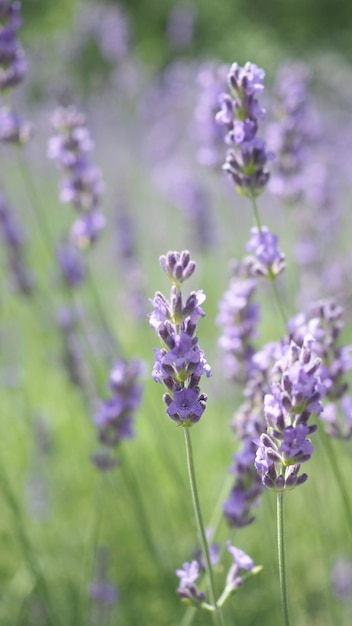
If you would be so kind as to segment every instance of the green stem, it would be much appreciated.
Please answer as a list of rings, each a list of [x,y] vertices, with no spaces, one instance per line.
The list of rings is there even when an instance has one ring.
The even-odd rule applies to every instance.
[[[255,194],[251,194],[251,199],[252,207],[254,215],[255,222],[259,231],[261,231],[262,227],[259,215],[259,213],[255,196],[253,195]]]
[[[290,621],[288,607],[288,598],[286,574],[285,542],[284,512],[284,492],[277,492],[277,530],[278,552],[279,575],[280,581],[280,587],[282,607],[285,626],[290,626]]]
[[[223,626],[224,624],[222,613],[216,602],[216,593],[212,567],[207,539],[203,522],[202,517],[198,494],[193,456],[193,452],[190,429],[186,427],[182,430],[184,430],[187,459],[187,465],[191,491],[193,504],[201,547],[205,560],[206,570],[208,578],[210,599],[215,609],[214,614],[215,622],[217,626]]]

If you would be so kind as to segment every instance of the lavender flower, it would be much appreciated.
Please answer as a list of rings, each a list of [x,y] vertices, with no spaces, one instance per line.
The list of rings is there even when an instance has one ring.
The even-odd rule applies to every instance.
[[[299,474],[301,463],[309,460],[313,450],[312,444],[307,437],[317,429],[316,425],[308,425],[308,420],[314,412],[318,415],[323,411],[322,400],[326,390],[317,374],[321,361],[313,355],[311,347],[315,339],[308,333],[304,338],[301,349],[293,340],[286,348],[281,359],[275,365],[273,370],[279,374],[279,380],[271,384],[271,392],[264,397],[264,413],[267,424],[266,432],[262,434],[257,442],[258,447],[255,462],[255,466],[265,486],[276,491],[281,491],[292,488],[306,481],[307,474]]]
[[[0,5],[0,90],[4,90],[11,89],[19,84],[24,78],[27,68],[27,63],[24,52],[20,44],[17,40],[17,33],[22,23],[20,15],[21,3],[16,1],[8,0],[1,0]]]
[[[319,301],[311,306],[309,314],[296,316],[289,323],[290,336],[301,346],[304,334],[308,332],[314,337],[315,341],[312,348],[316,356],[322,361],[318,372],[326,391],[325,396],[328,402],[321,417],[327,433],[332,436],[347,439],[352,435],[352,413],[351,400],[348,394],[349,385],[345,377],[346,373],[352,369],[352,345],[341,345],[341,333],[343,329],[343,308],[337,305],[335,300],[328,299]]]
[[[12,110],[4,106],[0,106],[0,141],[6,143],[19,145],[23,145],[27,143],[33,134],[33,126],[28,122],[23,120]]]
[[[219,304],[219,312],[215,322],[222,330],[219,340],[219,345],[225,352],[225,368],[228,378],[240,382],[245,382],[250,374],[252,359],[255,351],[253,343],[257,335],[257,326],[259,319],[259,306],[252,301],[256,290],[256,280],[253,276],[248,259],[244,259],[241,263],[234,264],[233,271],[234,275],[231,280],[229,288],[223,295]]]
[[[305,182],[305,169],[308,158],[307,149],[315,136],[316,124],[309,106],[309,83],[311,79],[311,73],[308,67],[302,63],[293,63],[280,67],[275,80],[274,89],[275,100],[272,105],[276,120],[267,127],[267,140],[275,152],[276,157],[272,175],[269,184],[269,189],[280,198],[290,202],[299,200],[304,192]]]
[[[84,366],[85,363],[83,357],[82,349],[77,332],[79,319],[77,313],[69,308],[61,308],[57,314],[56,323],[60,331],[62,342],[62,361],[64,369],[71,383],[83,391],[84,395],[86,395],[88,388],[87,373]]]
[[[94,417],[94,421],[98,429],[98,436],[99,440],[106,450],[116,447],[122,440],[134,437],[134,415],[141,401],[142,391],[142,387],[138,380],[142,371],[142,365],[140,361],[132,360],[129,362],[119,359],[115,363],[110,373],[110,379],[109,384],[111,395],[106,399],[101,401],[98,409]],[[110,469],[111,464],[110,461],[111,455],[107,452],[107,460],[104,455],[98,454],[95,458],[97,466],[101,469]]]
[[[77,286],[83,282],[85,278],[85,269],[82,256],[77,248],[72,245],[70,241],[64,241],[58,246],[57,253],[57,260],[62,273],[62,276],[67,286],[73,288]]]
[[[197,603],[202,603],[205,599],[205,594],[202,592],[200,592],[195,583],[199,576],[199,565],[198,561],[194,560],[190,563],[187,562],[183,563],[183,569],[177,569],[175,572],[180,580],[179,585],[177,589],[177,593],[183,598],[187,599],[192,602]]]
[[[228,573],[226,583],[226,588],[228,589],[231,588],[234,592],[243,582],[243,576],[241,576],[241,570],[251,571],[255,569],[255,565],[253,560],[242,550],[232,545],[231,541],[227,541],[227,547],[228,551],[233,558],[233,563]]]
[[[72,238],[78,246],[84,247],[95,242],[105,225],[105,219],[101,211],[100,203],[103,190],[103,184],[100,169],[92,164],[87,155],[92,149],[93,143],[86,126],[86,117],[73,106],[61,107],[55,111],[52,117],[52,124],[57,134],[50,139],[48,145],[48,156],[56,161],[61,168],[69,174],[61,183],[60,200],[65,203],[72,203],[79,215],[71,230]]]
[[[181,289],[181,284],[192,275],[196,266],[188,251],[180,252],[170,252],[160,257],[160,264],[172,283],[171,293],[169,301],[161,292],[156,292],[153,300],[154,310],[150,315],[150,324],[156,331],[161,341],[162,349],[155,349],[155,362],[153,368],[153,377],[155,381],[163,383],[169,391],[162,397],[167,407],[167,414],[179,425],[189,427],[199,421],[205,409],[207,397],[205,393],[200,393],[199,383],[202,375],[211,376],[211,370],[205,359],[203,351],[198,347],[198,339],[195,335],[198,321],[205,314],[200,306],[206,297],[202,291],[192,292],[183,304]]]
[[[225,140],[230,146],[223,169],[230,174],[235,183],[236,189],[240,194],[250,197],[258,196],[264,189],[269,178],[269,173],[266,168],[267,162],[273,158],[273,154],[266,150],[265,142],[257,136],[259,120],[265,116],[265,111],[260,105],[257,97],[263,90],[263,80],[266,73],[254,64],[247,63],[242,67],[235,63],[231,66],[228,76],[228,83],[229,93],[222,94],[221,101],[221,108],[216,117],[219,124],[225,126],[227,133]]]
[[[247,250],[254,252],[255,258],[253,265],[253,271],[258,274],[267,277],[272,280],[276,278],[285,268],[285,255],[277,249],[278,239],[277,235],[271,233],[266,226],[261,226],[260,232],[257,227],[251,227],[251,237],[246,246]]]
[[[227,65],[221,65],[210,63],[201,67],[197,77],[197,82],[199,86],[198,102],[195,109],[195,131],[197,143],[199,147],[197,151],[197,160],[203,165],[210,167],[216,167],[222,163],[223,157],[223,145],[226,128],[216,122],[216,113],[218,110],[220,97],[226,87],[226,79],[229,68]]]

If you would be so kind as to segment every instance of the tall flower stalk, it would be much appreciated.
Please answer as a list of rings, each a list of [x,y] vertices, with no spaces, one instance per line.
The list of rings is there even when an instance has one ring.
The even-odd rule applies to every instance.
[[[280,377],[278,381],[270,375],[265,387],[261,386],[265,379],[260,375],[258,387],[258,372],[269,372],[267,358],[264,368],[262,358],[256,357],[254,349],[249,354],[249,364],[247,368],[247,389],[252,388],[247,397],[259,399],[266,421],[254,419],[256,403],[251,402],[247,407],[251,428],[245,427],[244,446],[241,453],[235,457],[236,484],[227,503],[227,516],[238,525],[252,522],[248,505],[253,505],[259,493],[248,473],[249,464],[253,459],[253,441],[257,447],[254,464],[264,486],[277,493],[277,531],[280,586],[285,626],[290,626],[286,577],[284,526],[284,492],[304,482],[307,478],[307,474],[299,474],[301,463],[310,458],[313,447],[308,437],[317,427],[306,424],[313,410],[319,413],[323,410],[320,400],[326,390],[316,375],[321,360],[313,358],[310,350],[313,337],[307,335],[301,348],[293,342],[282,347],[282,354],[272,370]],[[221,108],[216,117],[217,121],[227,129],[226,142],[229,146],[223,168],[232,178],[237,192],[251,200],[255,225],[251,230],[251,237],[246,246],[253,256],[245,258],[249,277],[262,276],[270,281],[280,317],[286,332],[287,317],[276,287],[276,279],[285,267],[285,256],[278,250],[278,237],[261,223],[256,199],[264,190],[269,179],[268,163],[274,158],[274,154],[267,150],[265,142],[257,135],[261,120],[265,117],[265,111],[258,99],[264,88],[263,83],[265,72],[254,64],[246,63],[244,68],[235,63],[231,66],[228,76],[229,92],[221,96]],[[252,439],[246,437],[251,430]],[[252,438],[256,431],[258,437]]]
[[[162,348],[155,350],[155,361],[153,369],[154,380],[163,384],[167,390],[163,397],[168,415],[176,424],[184,429],[186,447],[188,472],[200,544],[203,552],[208,579],[211,606],[217,626],[221,626],[223,622],[221,610],[216,603],[216,592],[208,545],[200,506],[194,465],[193,452],[190,428],[200,420],[206,407],[207,395],[201,392],[199,385],[202,375],[211,376],[211,371],[203,352],[199,347],[196,333],[198,320],[205,315],[201,305],[205,299],[203,291],[193,291],[184,302],[181,286],[194,272],[196,265],[192,260],[188,251],[176,252],[171,251],[160,257],[160,264],[172,283],[170,299],[166,298],[160,291],[156,293],[152,302],[154,310],[150,315],[150,322],[160,339]],[[192,565],[182,571],[179,593],[195,604],[204,605],[204,595],[198,591],[194,583],[198,575],[198,568]]]

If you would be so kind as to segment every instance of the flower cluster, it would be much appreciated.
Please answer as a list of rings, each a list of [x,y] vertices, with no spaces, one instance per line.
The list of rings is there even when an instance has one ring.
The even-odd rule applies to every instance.
[[[127,361],[120,359],[115,362],[110,374],[109,384],[111,395],[107,399],[101,400],[98,410],[95,415],[94,421],[98,429],[98,438],[105,448],[102,452],[95,455],[94,460],[99,469],[105,470],[110,469],[116,464],[115,460],[106,451],[116,447],[123,439],[131,439],[134,435],[134,415],[141,401],[142,393],[142,387],[139,382],[139,378],[142,372],[142,365],[140,361],[136,360]]]
[[[27,61],[22,47],[17,39],[17,33],[22,23],[20,12],[21,8],[21,3],[10,0],[0,0],[0,92],[9,91],[21,83],[25,75],[27,68]],[[23,121],[17,113],[10,107],[1,104],[0,109],[0,141],[10,143],[21,145],[26,143],[30,138],[32,134],[32,126],[29,122]]]
[[[56,253],[58,264],[60,268],[62,277],[66,285],[70,288],[76,287],[84,281],[86,273],[83,259],[79,250],[69,241],[63,241],[58,245]]]
[[[191,260],[189,251],[176,252],[172,251],[160,257],[160,264],[172,283],[171,292],[169,301],[161,292],[157,292],[151,301],[155,309],[150,315],[150,324],[155,330],[161,341],[162,349],[155,349],[155,362],[153,368],[153,377],[155,381],[163,383],[169,391],[164,394],[163,399],[167,407],[167,414],[178,425],[188,427],[199,421],[205,409],[207,398],[206,394],[200,392],[199,383],[202,375],[211,376],[211,370],[205,359],[203,351],[199,348],[196,333],[198,320],[205,314],[200,305],[204,302],[205,298],[203,291],[192,291],[184,303],[181,291],[181,284],[193,274],[196,264]]]
[[[219,167],[223,159],[223,146],[226,129],[217,123],[215,118],[219,105],[219,99],[226,86],[226,79],[229,69],[227,65],[221,65],[209,63],[200,68],[197,78],[197,82],[199,89],[198,100],[194,115],[195,121],[195,131],[196,137],[199,147],[197,151],[197,158],[200,164],[210,167]]]
[[[346,373],[352,369],[352,345],[341,345],[341,333],[343,329],[343,308],[337,305],[335,300],[320,300],[312,306],[309,315],[300,315],[290,320],[289,327],[291,336],[297,344],[301,345],[304,334],[308,332],[314,337],[315,341],[313,345],[314,354],[321,359],[319,375],[326,389],[325,397],[327,401],[321,418],[324,423],[326,431],[330,436],[347,439],[352,436],[352,397],[348,393],[349,385],[345,377]]]
[[[280,252],[278,248],[278,236],[271,233],[269,229],[265,226],[262,226],[260,230],[256,227],[251,227],[251,237],[246,246],[248,251],[254,252],[253,267],[252,268],[254,273],[267,277],[272,280],[276,278],[285,268],[285,257],[284,253]]]
[[[227,541],[227,549],[233,560],[226,577],[225,588],[218,601],[217,606],[222,606],[229,597],[242,585],[244,578],[244,572],[248,571],[247,575],[257,573],[261,570],[261,566],[256,566],[251,558],[242,550],[232,545],[231,541]],[[180,580],[177,592],[187,603],[196,606],[202,605],[202,608],[208,609],[211,608],[205,601],[206,597],[204,593],[198,589],[196,584],[201,572],[200,564],[196,559],[191,562],[185,562],[182,567],[174,571]]]
[[[68,175],[61,183],[60,198],[62,202],[73,204],[79,215],[72,227],[71,233],[74,241],[79,247],[84,247],[95,242],[105,224],[105,219],[101,211],[100,203],[103,190],[103,183],[100,169],[91,163],[88,154],[93,149],[93,143],[86,125],[86,117],[73,106],[57,108],[52,117],[52,125],[57,134],[50,138],[48,146],[48,156],[56,161],[59,165]]]
[[[265,142],[257,136],[259,121],[265,117],[265,110],[260,106],[257,96],[262,93],[263,89],[264,70],[251,63],[247,63],[242,67],[235,63],[231,66],[228,76],[228,83],[229,93],[222,94],[221,101],[221,108],[216,117],[217,122],[227,129],[226,141],[230,146],[223,169],[229,173],[234,181],[237,191],[243,195],[250,197],[255,197],[263,191],[269,178],[269,173],[266,168],[268,160],[273,159],[273,154],[266,150]]]
[[[301,62],[282,66],[278,71],[274,87],[275,100],[272,107],[275,114],[275,121],[268,125],[267,134],[267,140],[275,152],[276,156],[275,163],[268,188],[280,198],[290,202],[299,200],[306,184],[305,179],[305,168],[307,160],[307,148],[314,138],[316,124],[309,106],[309,95],[310,69]]]
[[[24,78],[27,68],[27,63],[24,52],[17,39],[17,33],[22,23],[20,14],[21,4],[20,2],[9,0],[0,0],[0,90],[10,89],[18,85]]]
[[[259,319],[259,305],[252,301],[256,288],[256,280],[252,274],[249,262],[245,259],[240,263],[236,263],[233,268],[233,276],[228,289],[223,295],[219,303],[219,311],[216,321],[217,325],[221,327],[222,331],[219,341],[219,346],[225,351],[225,369],[231,379],[238,382],[245,382],[250,374],[252,363],[252,358],[255,351],[253,343],[257,335],[257,326]]]
[[[278,491],[291,489],[307,480],[307,474],[299,474],[301,463],[307,461],[311,456],[313,448],[308,436],[316,430],[316,425],[308,425],[309,419],[314,412],[318,415],[323,411],[322,399],[326,390],[317,373],[320,366],[321,360],[313,355],[311,347],[315,339],[308,333],[304,338],[301,348],[293,341],[284,349],[282,358],[277,361],[273,371],[278,373],[279,379],[270,386],[271,393],[266,394],[264,398],[264,413],[267,425],[266,432],[262,434],[257,442],[258,447],[255,461],[255,465],[265,487]]]

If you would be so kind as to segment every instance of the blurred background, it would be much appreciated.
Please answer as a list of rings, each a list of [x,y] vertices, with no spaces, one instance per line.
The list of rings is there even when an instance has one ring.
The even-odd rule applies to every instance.
[[[182,1],[122,0],[116,2],[65,0],[23,0],[23,24],[18,34],[28,60],[27,78],[11,94],[16,111],[34,127],[31,139],[23,149],[1,142],[1,188],[22,230],[25,264],[33,279],[33,289],[23,294],[11,274],[4,244],[0,256],[0,420],[1,426],[0,621],[3,626],[183,626],[212,624],[207,614],[193,614],[177,597],[175,569],[190,560],[198,544],[187,478],[182,434],[165,414],[161,387],[150,378],[157,339],[147,320],[155,290],[168,294],[169,284],[159,265],[159,256],[171,249],[189,249],[198,266],[189,288],[204,289],[206,317],[199,322],[199,342],[213,368],[213,376],[203,384],[210,398],[205,416],[193,431],[200,493],[206,524],[217,528],[216,539],[224,544],[229,537],[265,569],[247,582],[225,610],[227,624],[273,626],[281,624],[275,537],[275,501],[265,492],[254,523],[242,529],[232,529],[222,517],[222,507],[233,481],[228,469],[239,445],[230,426],[233,414],[243,400],[241,387],[227,380],[217,321],[220,299],[228,287],[233,259],[241,259],[253,220],[248,200],[239,196],[220,168],[227,148],[212,131],[219,94],[225,89],[228,65],[250,61],[265,69],[263,138],[281,116],[283,74],[292,70],[304,92],[301,114],[305,127],[299,130],[305,161],[300,172],[305,191],[284,199],[278,192],[279,174],[273,167],[273,185],[258,199],[263,222],[276,231],[287,259],[287,269],[279,285],[290,317],[308,308],[313,298],[334,297],[346,308],[341,341],[352,341],[352,286],[350,228],[352,122],[351,118],[352,4],[344,0],[282,0]],[[317,437],[307,485],[287,495],[287,532],[289,583],[295,626],[350,626],[352,619],[352,562],[351,525],[345,515],[344,496],[348,493],[352,459],[351,442],[333,440],[332,445],[340,474],[332,472],[322,442]],[[102,172],[104,184],[103,208],[107,223],[98,242],[83,253],[88,277],[70,296],[62,285],[55,252],[58,242],[70,231],[74,211],[58,199],[62,173],[47,156],[54,109],[73,104],[84,112],[94,144],[91,156]],[[91,459],[98,445],[94,415],[98,399],[108,395],[108,375],[114,359],[122,355],[143,360],[143,401],[136,417],[135,438],[122,443],[117,466],[111,474],[99,472]],[[257,295],[262,308],[257,345],[279,339],[282,333],[269,289],[264,286]],[[79,378],[71,378],[72,332],[83,379],[95,382],[86,398]],[[222,581],[230,559],[215,574]],[[343,476],[347,492],[337,487]]]

